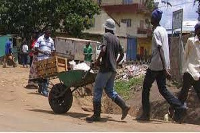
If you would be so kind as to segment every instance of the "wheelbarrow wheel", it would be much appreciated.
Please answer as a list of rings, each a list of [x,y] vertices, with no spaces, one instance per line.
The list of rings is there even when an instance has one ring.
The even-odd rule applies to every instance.
[[[73,100],[72,92],[71,92],[70,88],[67,88],[64,84],[60,83],[55,85],[54,85],[51,90],[49,94],[49,103],[51,107],[54,112],[55,113],[57,114],[61,114],[65,113],[71,108]]]

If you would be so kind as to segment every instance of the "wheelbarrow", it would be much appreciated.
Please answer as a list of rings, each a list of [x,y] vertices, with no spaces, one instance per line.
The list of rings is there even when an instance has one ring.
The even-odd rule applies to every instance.
[[[48,96],[49,103],[53,111],[57,114],[61,114],[65,113],[70,109],[72,105],[73,99],[72,93],[80,87],[82,87],[86,85],[94,83],[97,73],[91,73],[91,67],[90,70],[86,71],[82,70],[72,70],[58,73],[57,75],[58,79],[59,77],[60,83],[54,85],[49,93],[49,98]]]

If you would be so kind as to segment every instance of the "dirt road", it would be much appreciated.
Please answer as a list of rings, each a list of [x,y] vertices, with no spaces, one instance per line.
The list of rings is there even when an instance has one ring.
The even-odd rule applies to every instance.
[[[55,115],[49,106],[47,98],[37,94],[37,90],[34,89],[30,90],[24,88],[27,82],[28,72],[28,68],[7,68],[3,69],[0,65],[0,104],[1,108],[0,111],[0,131],[62,131],[130,131],[134,132],[139,131],[179,131],[200,131],[199,125],[182,124],[168,123],[162,121],[154,120],[150,122],[146,123],[140,123],[136,121],[133,117],[129,116],[124,121],[120,121],[120,115],[103,114],[102,117],[103,117],[102,122],[94,123],[87,123],[85,120],[86,117],[92,113],[83,111],[75,98],[74,99],[73,105],[69,112],[63,115]]]

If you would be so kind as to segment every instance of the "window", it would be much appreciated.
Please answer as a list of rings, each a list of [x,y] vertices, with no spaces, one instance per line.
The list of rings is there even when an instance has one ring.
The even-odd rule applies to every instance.
[[[122,19],[121,21],[122,23],[126,23],[127,27],[131,27],[131,19]]]
[[[125,4],[133,4],[133,0],[123,0],[122,3]]]
[[[145,20],[140,20],[140,28],[143,29],[144,29],[145,22],[143,21]]]

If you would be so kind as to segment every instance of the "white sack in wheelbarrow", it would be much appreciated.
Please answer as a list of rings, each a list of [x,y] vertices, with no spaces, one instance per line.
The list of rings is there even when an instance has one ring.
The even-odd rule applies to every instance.
[[[73,70],[81,70],[88,71],[90,69],[90,65],[89,67],[86,63],[83,62],[83,63],[78,64],[74,66]],[[94,73],[94,71],[92,70],[89,71],[92,73]]]

